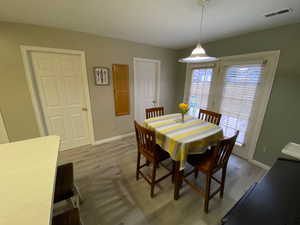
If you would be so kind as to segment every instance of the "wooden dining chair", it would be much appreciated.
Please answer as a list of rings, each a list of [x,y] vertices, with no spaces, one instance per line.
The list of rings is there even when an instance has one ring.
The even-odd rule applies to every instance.
[[[220,124],[221,116],[223,115],[215,112],[202,109],[200,109],[198,119],[204,120],[214,124],[218,125]]]
[[[205,197],[204,210],[207,214],[209,206],[209,200],[215,196],[216,194],[220,192],[220,198],[223,198],[225,182],[227,166],[229,158],[231,154],[237,138],[239,132],[238,130],[233,137],[221,140],[218,144],[214,146],[204,154],[192,155],[188,156],[187,162],[193,167],[193,170],[183,176],[183,180],[197,192]],[[206,175],[206,183],[204,191],[199,188],[188,180],[185,178],[194,173],[196,179],[199,171]],[[221,185],[211,194],[211,181],[212,179]],[[213,176],[217,172],[222,169],[222,173],[221,180],[219,180]]]
[[[56,175],[56,179],[54,195],[54,203],[57,203],[64,200],[71,200],[73,205],[78,208],[79,208],[80,202],[82,202],[82,199],[79,192],[77,187],[74,182],[74,181],[73,163],[69,163],[62,165],[58,166]]]
[[[81,220],[80,222],[80,217],[78,208],[74,208],[72,209],[67,211],[61,214],[57,215],[52,218],[52,225],[82,225]]]
[[[145,110],[146,114],[146,119],[152,118],[155,117],[163,116],[164,114],[164,107],[156,107],[152,108],[148,108]]]
[[[161,163],[163,161],[171,157],[170,156],[169,153],[163,150],[160,146],[156,144],[155,136],[155,132],[148,129],[140,125],[135,121],[134,121],[137,143],[137,159],[136,180],[140,179],[138,178],[140,173],[144,179],[150,184],[151,188],[150,195],[152,199],[154,195],[154,189],[155,185],[164,179],[171,175],[172,175],[172,182],[174,179],[174,164],[172,165],[172,169],[170,169]],[[156,170],[159,164],[168,170],[170,172],[158,179],[156,179]],[[149,163],[152,164],[152,174],[150,179],[139,169],[149,165]],[[141,157],[143,155],[146,160],[146,164],[140,165]]]

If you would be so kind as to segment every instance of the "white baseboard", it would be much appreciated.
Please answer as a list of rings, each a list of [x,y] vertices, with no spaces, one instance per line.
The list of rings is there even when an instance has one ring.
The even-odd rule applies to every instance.
[[[248,161],[253,164],[266,170],[269,170],[271,167],[256,160],[252,159]]]
[[[121,139],[127,137],[132,136],[136,133],[135,132],[131,132],[131,133],[124,134],[122,135],[116,136],[109,138],[104,139],[95,141],[96,142],[92,145],[98,145],[109,142]]]

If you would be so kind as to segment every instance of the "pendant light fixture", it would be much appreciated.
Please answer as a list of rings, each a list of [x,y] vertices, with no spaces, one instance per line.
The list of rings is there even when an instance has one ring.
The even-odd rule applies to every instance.
[[[194,49],[189,57],[180,59],[179,62],[186,63],[193,63],[210,62],[215,61],[218,59],[215,57],[211,57],[207,55],[205,50],[201,45],[200,40],[199,40],[198,44],[197,44],[195,49]],[[202,10],[200,26],[200,38],[201,40],[202,35],[203,19],[204,19],[205,5],[208,0],[201,0],[201,4]]]

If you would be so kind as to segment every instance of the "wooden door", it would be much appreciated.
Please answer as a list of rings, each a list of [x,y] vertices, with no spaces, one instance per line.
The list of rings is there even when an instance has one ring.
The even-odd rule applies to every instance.
[[[114,94],[115,108],[115,114],[118,116],[127,115],[130,113],[129,92],[129,67],[128,65],[114,64],[112,65],[113,77]]]
[[[82,67],[80,55],[61,54],[42,52],[32,52],[32,58],[33,68],[37,84],[38,90],[48,134],[51,135],[59,135],[61,138],[61,146],[62,150],[89,144],[90,140],[88,128],[88,123],[86,102],[86,98],[84,93],[84,89]]]

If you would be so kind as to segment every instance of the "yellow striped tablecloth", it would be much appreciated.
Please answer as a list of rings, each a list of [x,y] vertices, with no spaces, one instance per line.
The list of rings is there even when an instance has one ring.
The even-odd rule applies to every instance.
[[[202,120],[196,119],[186,114],[184,123],[182,123],[181,118],[181,114],[177,113],[178,114],[171,114],[159,117],[157,117],[145,120],[145,126],[150,129],[155,131],[156,135],[156,141],[163,149],[169,153],[172,159],[176,161],[180,161],[180,169],[184,169],[185,164],[188,154],[199,154],[205,152],[208,146],[212,145],[218,141],[223,138],[223,133],[222,128],[216,125]]]

